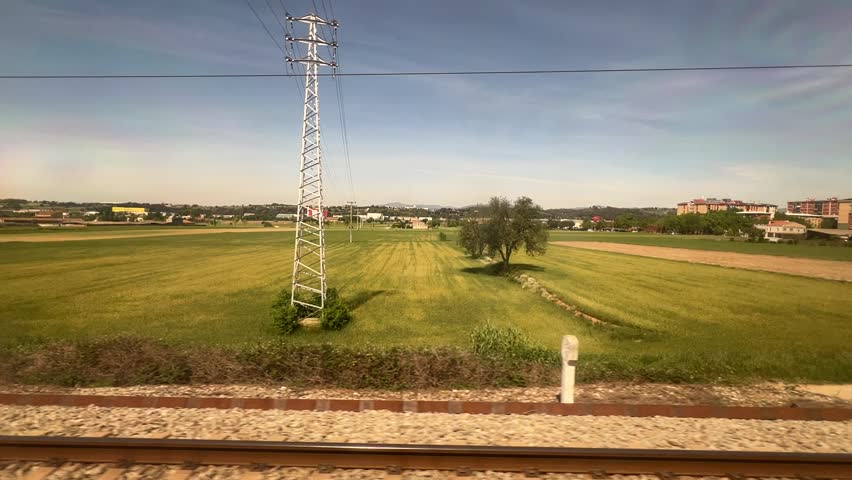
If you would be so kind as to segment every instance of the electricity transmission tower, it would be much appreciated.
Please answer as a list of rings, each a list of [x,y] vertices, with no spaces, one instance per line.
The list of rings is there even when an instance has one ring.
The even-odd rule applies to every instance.
[[[285,36],[290,45],[290,51],[294,53],[293,44],[306,44],[308,53],[303,57],[287,56],[287,62],[305,64],[305,89],[297,213],[297,222],[291,296],[291,304],[300,304],[320,312],[326,304],[326,266],[324,225],[327,212],[323,207],[322,162],[319,107],[319,88],[318,67],[330,67],[336,74],[336,34],[338,23],[323,19],[314,13],[299,17],[287,16],[292,33],[294,23],[307,26],[307,37]],[[327,46],[332,56],[331,61],[319,57],[317,50],[319,46]],[[330,40],[323,39],[318,32],[318,25],[330,28],[332,36]]]

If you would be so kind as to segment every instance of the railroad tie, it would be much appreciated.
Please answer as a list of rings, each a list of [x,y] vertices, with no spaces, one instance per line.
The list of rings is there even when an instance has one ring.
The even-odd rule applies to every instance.
[[[56,471],[59,467],[47,466],[39,466],[33,468],[28,474],[24,476],[22,480],[43,480],[48,476]]]
[[[309,479],[313,480],[331,480],[332,472],[322,468],[319,468],[311,472]]]
[[[113,467],[109,468],[98,477],[97,480],[116,480],[122,476],[126,472],[125,468]]]
[[[187,480],[194,472],[194,470],[182,469],[178,469],[170,472],[169,477],[168,475],[168,480]]]

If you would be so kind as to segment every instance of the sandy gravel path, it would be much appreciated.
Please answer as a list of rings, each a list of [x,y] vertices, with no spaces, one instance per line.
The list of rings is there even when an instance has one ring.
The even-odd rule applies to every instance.
[[[9,242],[55,242],[74,241],[116,239],[148,237],[175,236],[224,233],[262,233],[295,231],[291,226],[284,228],[192,228],[184,230],[161,230],[130,232],[113,232],[101,234],[60,233],[26,234],[12,234],[0,235],[0,243]]]
[[[601,242],[574,242],[559,241],[550,243],[557,245],[649,257],[746,269],[852,282],[852,262],[823,260],[754,254],[749,254],[677,248]]]

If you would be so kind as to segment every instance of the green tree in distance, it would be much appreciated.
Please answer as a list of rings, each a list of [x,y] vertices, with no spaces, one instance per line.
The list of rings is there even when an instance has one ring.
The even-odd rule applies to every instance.
[[[543,210],[528,197],[521,197],[511,203],[504,197],[492,197],[489,206],[489,218],[482,227],[486,251],[492,256],[499,254],[502,261],[504,271],[508,271],[511,255],[523,247],[528,255],[536,255],[545,253],[547,244],[548,235],[545,224],[540,221]]]
[[[482,226],[475,218],[462,221],[458,237],[458,244],[469,254],[474,258],[478,258],[483,255],[485,248],[484,234]]]

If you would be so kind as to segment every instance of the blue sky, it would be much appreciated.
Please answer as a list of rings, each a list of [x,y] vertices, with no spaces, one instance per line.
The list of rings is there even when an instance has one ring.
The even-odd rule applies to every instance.
[[[635,73],[485,77],[350,77],[343,80],[355,198],[361,204],[397,201],[461,206],[485,200],[492,195],[529,196],[548,208],[589,205],[668,206],[698,196],[720,196],[779,203],[805,196],[852,195],[852,69],[729,72]],[[210,204],[295,202],[302,98],[293,78],[261,79],[123,80],[0,80],[0,197],[93,201],[155,201]],[[648,67],[765,64],[852,63],[852,3],[847,0],[609,1],[521,0],[331,0],[340,23],[341,65],[345,72],[501,69]],[[282,56],[243,0],[4,0],[0,6],[0,74],[283,73]],[[342,148],[333,82],[321,80],[322,124],[328,163],[326,193],[333,204],[351,199]],[[264,0],[251,0],[273,32],[281,32]],[[292,14],[313,10],[310,0],[284,0]]]

